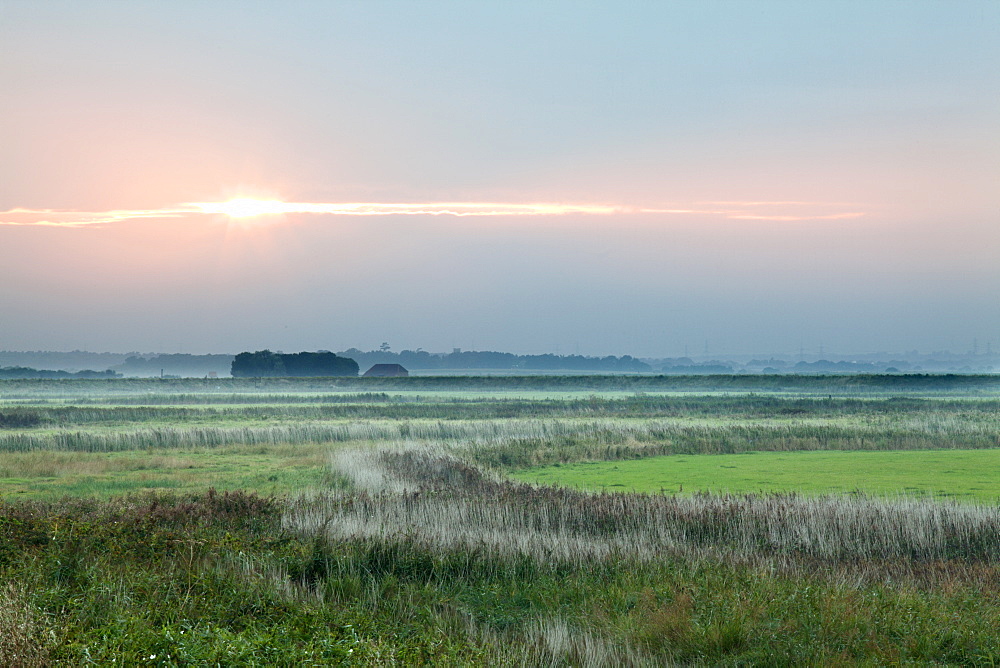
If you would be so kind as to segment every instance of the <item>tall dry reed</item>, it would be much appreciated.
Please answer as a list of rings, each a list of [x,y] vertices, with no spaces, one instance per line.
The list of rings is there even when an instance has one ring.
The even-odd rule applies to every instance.
[[[414,444],[407,447],[358,449],[337,453],[332,465],[359,490],[349,494],[332,494],[300,500],[283,518],[287,529],[336,541],[367,539],[383,542],[405,542],[438,551],[486,551],[512,558],[526,556],[544,563],[556,562],[582,566],[595,560],[628,558],[646,561],[669,555],[704,558],[723,556],[755,560],[802,558],[830,562],[905,560],[927,562],[958,559],[966,563],[996,564],[1000,559],[1000,508],[906,497],[891,499],[854,496],[740,495],[667,496],[620,493],[591,494],[570,489],[536,487],[500,479],[472,466],[447,450]]]

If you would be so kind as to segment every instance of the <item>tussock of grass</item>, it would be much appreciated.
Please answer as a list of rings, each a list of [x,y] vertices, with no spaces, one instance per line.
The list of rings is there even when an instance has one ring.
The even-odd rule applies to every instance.
[[[0,583],[0,665],[16,668],[31,668],[49,665],[48,657],[53,639],[53,633],[45,627],[40,614],[28,601],[22,584],[12,581]]]

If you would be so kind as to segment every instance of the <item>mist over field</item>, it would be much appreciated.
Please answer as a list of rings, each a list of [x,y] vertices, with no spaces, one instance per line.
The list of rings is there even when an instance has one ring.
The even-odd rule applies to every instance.
[[[713,356],[697,355],[674,358],[637,358],[630,355],[586,356],[575,354],[516,355],[497,351],[473,351],[454,349],[450,353],[407,350],[394,351],[385,342],[378,350],[363,351],[356,348],[336,352],[337,359],[352,360],[363,373],[375,365],[398,365],[416,375],[627,374],[706,375],[717,374],[892,374],[995,373],[1000,370],[1000,354],[993,353],[990,347],[958,354],[945,351],[923,354],[916,351],[851,355],[821,353],[790,355]],[[0,351],[0,378],[125,376],[130,377],[228,377],[234,370],[235,354],[140,353],[110,353],[23,351]],[[341,375],[321,366],[310,370],[305,375]],[[272,370],[264,375],[302,375],[302,370]],[[239,375],[252,376],[261,373],[242,370]]]

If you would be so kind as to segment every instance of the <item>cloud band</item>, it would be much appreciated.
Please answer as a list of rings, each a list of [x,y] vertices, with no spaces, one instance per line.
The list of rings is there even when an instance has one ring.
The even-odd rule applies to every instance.
[[[547,203],[449,202],[406,203],[314,203],[242,198],[223,202],[195,202],[157,209],[112,210],[103,212],[16,208],[0,212],[0,226],[86,227],[141,220],[223,215],[232,218],[295,215],[355,216],[397,216],[504,217],[584,215],[614,216],[629,215],[669,215],[706,216],[734,220],[773,221],[782,222],[849,219],[864,216],[863,212],[852,211],[830,212],[831,204],[798,202],[712,202],[710,206],[695,206],[679,208],[650,208],[622,205]],[[761,211],[767,205],[784,211],[772,213]]]

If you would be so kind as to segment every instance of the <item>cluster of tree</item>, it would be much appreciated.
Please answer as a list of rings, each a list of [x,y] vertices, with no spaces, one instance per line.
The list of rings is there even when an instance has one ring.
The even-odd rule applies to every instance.
[[[63,379],[74,378],[93,379],[116,378],[122,375],[109,369],[105,371],[84,370],[73,372],[62,370],[42,370],[26,367],[5,367],[0,369],[0,379]]]
[[[589,357],[578,355],[568,355],[564,356],[551,354],[533,355],[517,355],[510,353],[490,351],[456,351],[446,354],[433,354],[421,350],[396,352],[381,350],[366,352],[353,348],[338,354],[351,357],[366,368],[376,364],[399,364],[409,369],[431,370],[436,369],[553,370],[613,372],[649,372],[653,369],[646,363],[627,355],[623,356]]]
[[[340,376],[357,376],[359,371],[358,363],[352,359],[339,356],[331,352],[303,352],[291,354],[276,353],[269,350],[252,352],[243,352],[235,356],[231,364],[231,376],[236,377],[317,377]]]

